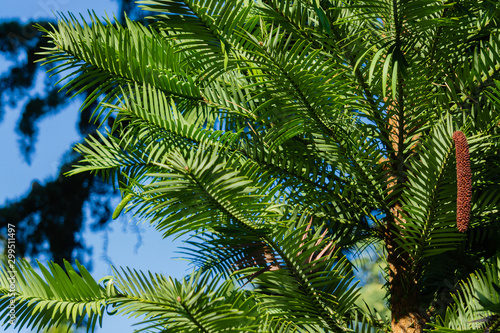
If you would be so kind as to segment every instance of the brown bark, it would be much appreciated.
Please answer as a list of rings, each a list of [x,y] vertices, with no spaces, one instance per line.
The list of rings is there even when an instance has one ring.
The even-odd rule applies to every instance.
[[[388,229],[386,237],[386,243],[388,254],[389,281],[390,289],[390,306],[392,318],[391,323],[393,333],[422,333],[425,323],[425,318],[421,314],[419,310],[420,298],[420,293],[418,285],[418,274],[409,255],[398,247],[394,240],[394,230]],[[400,217],[400,206],[396,205],[393,209],[394,216]],[[392,224],[393,228],[396,225]],[[399,223],[395,221],[392,223]]]
[[[420,293],[418,283],[419,271],[409,254],[401,249],[397,244],[395,240],[397,236],[398,230],[404,222],[404,218],[402,214],[402,206],[399,199],[392,196],[391,200],[396,203],[390,208],[392,218],[388,219],[384,236],[388,257],[390,299],[391,321],[392,333],[422,333],[425,325],[425,318],[420,312]],[[387,166],[389,175],[388,187],[389,189],[388,193],[389,197],[398,186],[404,186],[407,180],[402,175],[405,171],[403,152],[400,151],[401,142],[400,131],[405,131],[404,126],[401,126],[399,116],[392,105],[387,108],[390,113],[394,112],[389,119],[388,125],[390,133],[389,138],[392,143],[395,161]],[[412,147],[413,150],[416,146],[416,142]],[[394,193],[401,193],[397,191]]]

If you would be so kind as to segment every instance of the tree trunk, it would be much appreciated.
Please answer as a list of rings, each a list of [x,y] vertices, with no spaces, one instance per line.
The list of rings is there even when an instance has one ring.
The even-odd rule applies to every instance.
[[[402,210],[402,206],[398,197],[391,198],[395,203],[391,208],[391,217],[387,223],[384,237],[388,255],[387,259],[389,271],[390,308],[392,317],[391,321],[392,333],[422,333],[425,325],[425,317],[421,314],[420,307],[420,293],[418,282],[420,271],[408,253],[400,248],[395,240],[399,231],[398,230],[404,222],[404,216],[401,214]],[[395,113],[389,118],[390,138],[396,162],[391,165],[389,171],[388,195],[391,196],[392,193],[400,193],[400,191],[393,192],[393,189],[403,186],[407,181],[405,175],[400,172],[406,170],[405,162],[406,158],[403,147],[403,143],[406,139],[406,133],[404,124],[400,120],[404,115]],[[393,112],[397,109],[390,105],[388,110]]]
[[[425,318],[421,315],[419,307],[420,296],[417,281],[413,276],[410,263],[404,252],[398,250],[395,244],[388,244],[389,283],[390,285],[390,306],[392,317],[391,324],[393,333],[422,333],[425,323]]]
[[[418,283],[419,269],[415,267],[413,262],[407,252],[401,250],[396,243],[394,239],[397,220],[396,219],[388,224],[388,229],[386,235],[386,243],[388,254],[387,258],[389,271],[390,307],[392,317],[391,324],[393,333],[422,333],[425,325],[425,319],[420,310],[420,293]],[[393,209],[394,216],[399,216],[400,206],[396,205]]]

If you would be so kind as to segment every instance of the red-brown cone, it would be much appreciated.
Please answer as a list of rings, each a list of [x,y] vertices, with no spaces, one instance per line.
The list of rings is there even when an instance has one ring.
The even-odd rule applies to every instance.
[[[457,130],[453,135],[453,139],[455,144],[457,173],[457,229],[461,232],[465,232],[469,225],[471,205],[472,189],[472,181],[470,163],[469,146],[466,138],[463,132]]]

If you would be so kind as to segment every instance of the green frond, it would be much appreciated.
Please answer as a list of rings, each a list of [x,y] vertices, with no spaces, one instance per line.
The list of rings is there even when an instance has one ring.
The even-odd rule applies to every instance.
[[[172,151],[165,163],[152,162],[154,166],[145,176],[149,178],[143,183],[134,183],[129,190],[136,194],[130,205],[138,209],[136,214],[147,219],[166,235],[170,235],[195,230],[211,229],[217,226],[236,224],[245,229],[256,232],[279,216],[273,203],[273,195],[279,188],[269,189],[270,184],[259,184],[243,171],[251,172],[251,169],[237,171],[231,167],[231,160],[225,162],[217,147],[201,146],[196,152],[191,150],[184,152],[177,150]]]
[[[310,332],[310,330],[301,329],[301,328],[295,325],[292,321],[288,321],[283,319],[270,316],[267,316],[262,324],[257,331],[259,333],[287,333]],[[315,332],[322,332],[321,329]]]
[[[16,319],[15,328],[30,328],[38,331],[70,322],[78,325],[87,319],[87,331],[94,331],[97,320],[100,324],[108,306],[115,307],[114,313],[140,317],[141,331],[155,330],[160,331],[167,329],[173,332],[184,332],[194,330],[198,332],[252,332],[257,325],[255,320],[258,315],[257,303],[249,293],[236,287],[233,280],[221,281],[219,277],[212,280],[209,276],[194,272],[183,280],[175,280],[159,274],[144,273],[129,269],[114,270],[114,276],[103,278],[105,286],[100,286],[78,262],[79,274],[65,261],[65,271],[58,264],[50,263],[46,266],[39,264],[43,279],[26,261],[20,260],[16,267],[9,270],[4,264],[0,269],[0,310],[3,315],[5,327],[9,327],[9,315],[11,300],[14,300]],[[17,282],[15,290],[11,291],[10,284],[11,270],[17,270]]]
[[[267,262],[264,251],[265,243],[261,238],[252,233],[246,232],[240,228],[228,226],[230,227],[217,228],[215,232],[200,234],[192,237],[185,242],[188,246],[181,247],[179,253],[184,255],[184,258],[189,259],[194,267],[208,274],[219,274],[229,278],[235,271],[250,267],[265,267]]]
[[[54,327],[70,322],[80,325],[85,318],[87,321],[87,331],[94,331],[98,321],[101,325],[108,299],[105,289],[96,282],[85,268],[76,261],[78,272],[65,260],[65,271],[57,264],[49,263],[47,267],[37,263],[42,275],[36,272],[30,264],[24,260],[18,259],[15,266],[3,262],[0,268],[0,310],[5,328],[11,326],[9,312],[14,305],[16,320],[13,326],[17,329],[27,328],[39,332],[45,328]],[[15,280],[15,288],[10,287]]]
[[[485,308],[485,304],[500,303],[500,294],[498,288],[494,287],[499,285],[500,277],[499,273],[500,271],[499,266],[500,262],[497,257],[496,262],[486,265],[484,271],[478,271],[470,275],[468,279],[460,284],[460,288],[456,294],[452,294],[453,302],[447,309],[446,313],[442,318],[438,318],[438,320],[431,332],[484,332],[488,326],[488,317],[493,314]]]
[[[384,327],[384,324],[380,317],[376,318],[372,313],[364,314],[360,313],[356,313],[352,320],[351,324],[349,327],[353,332],[358,333],[378,333],[387,332],[388,328]]]
[[[105,97],[102,103],[112,103],[121,95],[120,87],[135,82],[140,84],[148,83],[158,88],[174,98],[181,98],[200,103],[203,99],[199,88],[192,77],[186,74],[185,69],[180,66],[181,55],[175,51],[171,44],[162,38],[154,31],[127,19],[127,28],[117,24],[113,24],[108,20],[104,25],[96,16],[92,16],[92,26],[81,23],[73,16],[60,18],[57,31],[43,31],[51,37],[54,47],[42,53],[47,55],[43,64],[62,63],[48,71],[54,75],[65,74],[64,80],[68,82],[63,87],[69,92],[75,91],[75,96],[88,88],[93,91],[84,104],[83,109],[104,93]],[[94,115],[95,120],[99,118],[100,113]]]
[[[333,331],[346,332],[346,320],[350,315],[351,308],[357,297],[357,290],[348,261],[339,252],[335,247],[335,240],[327,238],[321,227],[310,232],[304,216],[289,227],[276,232],[265,239],[276,255],[272,265],[263,270],[259,268],[244,269],[236,273],[247,278],[257,286],[256,290],[260,293],[257,297],[262,303],[262,307],[274,316],[288,319],[300,325],[313,325],[318,324]]]
[[[180,44],[184,49],[194,49],[200,52],[200,45],[207,49],[218,50],[218,53],[226,57],[231,50],[234,42],[232,35],[232,31],[237,28],[243,26],[252,7],[252,2],[237,1],[233,0],[224,2],[188,0],[186,1],[147,0],[138,2],[143,10],[147,10],[157,13],[162,13],[153,16],[160,29],[165,31],[168,37],[181,41]]]
[[[209,276],[194,272],[182,280],[175,280],[159,274],[145,273],[129,269],[121,269],[121,271],[114,269],[115,279],[114,286],[117,290],[117,297],[112,300],[116,307],[117,313],[137,317],[144,316],[141,331],[150,330],[176,332],[185,332],[189,331],[202,332],[236,332],[249,331],[254,325],[252,315],[255,310],[256,303],[245,291],[236,289],[232,280],[221,281],[219,278],[209,279]]]

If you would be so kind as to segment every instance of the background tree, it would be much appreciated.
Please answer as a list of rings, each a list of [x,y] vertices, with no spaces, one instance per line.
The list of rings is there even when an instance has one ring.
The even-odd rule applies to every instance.
[[[385,1],[208,1],[144,0],[144,9],[159,13],[150,27],[127,19],[125,26],[93,19],[92,25],[82,24],[73,17],[62,18],[55,30],[45,30],[54,44],[45,50],[46,64],[59,64],[51,72],[73,71],[69,92],[97,86],[87,99],[104,96],[94,113],[95,120],[115,116],[111,131],[101,130],[76,147],[85,157],[71,174],[93,171],[118,184],[124,198],[114,213],[115,217],[126,207],[146,219],[166,237],[195,231],[197,235],[185,251],[198,269],[183,281],[123,269],[99,284],[78,264],[81,277],[66,263],[67,274],[53,264],[44,271],[46,282],[34,277],[30,266],[22,262],[19,267],[27,279],[15,299],[32,311],[23,318],[39,316],[38,324],[53,324],[62,318],[87,316],[94,326],[108,304],[115,305],[121,313],[146,314],[148,329],[181,331],[294,331],[332,332],[383,330],[387,327],[355,305],[358,292],[352,281],[352,265],[344,254],[376,241],[384,244],[392,332],[422,332],[427,325],[441,332],[468,329],[476,333],[495,328],[499,297],[498,240],[499,220],[499,86],[497,78],[500,67],[497,2]],[[231,276],[256,287],[252,290],[237,288]],[[438,298],[445,289],[454,291],[449,301]],[[4,287],[3,309],[8,300]],[[44,295],[36,290],[52,290]]]
[[[109,201],[114,191],[110,185],[89,174],[70,178],[62,176],[81,157],[69,150],[61,163],[59,173],[52,180],[41,183],[35,180],[29,193],[17,200],[7,202],[0,210],[0,232],[5,236],[8,223],[15,223],[19,231],[17,239],[19,255],[34,258],[42,254],[61,264],[64,257],[69,260],[77,258],[83,260],[85,254],[89,251],[80,236],[84,225],[84,203],[90,207],[92,220],[88,222],[94,231],[104,228],[111,218],[112,208]],[[27,163],[30,163],[36,146],[39,120],[58,113],[68,106],[69,101],[60,90],[61,85],[55,85],[59,78],[46,76],[43,71],[36,62],[40,57],[37,53],[40,49],[47,46],[47,39],[43,38],[41,32],[33,25],[38,24],[47,28],[55,21],[31,21],[24,23],[14,20],[0,22],[0,53],[15,64],[3,72],[0,77],[0,121],[7,105],[21,109],[18,127],[20,149]],[[82,137],[96,131],[96,125],[89,121],[93,109],[98,104],[93,102],[93,106],[82,111],[79,119],[78,128]],[[137,19],[144,17],[131,0],[119,0],[118,19],[124,21],[125,13]],[[21,104],[19,96],[30,96],[27,102]],[[45,75],[44,80],[34,80],[41,75]],[[42,93],[32,93],[38,90]]]
[[[356,269],[356,276],[360,282],[360,287],[359,297],[356,302],[357,305],[372,313],[373,318],[380,317],[380,320],[385,321],[391,316],[388,306],[386,296],[387,270],[386,263],[384,259],[384,253],[383,244],[377,243],[366,249],[362,252],[358,254],[356,253],[352,255],[353,258],[352,263]]]

